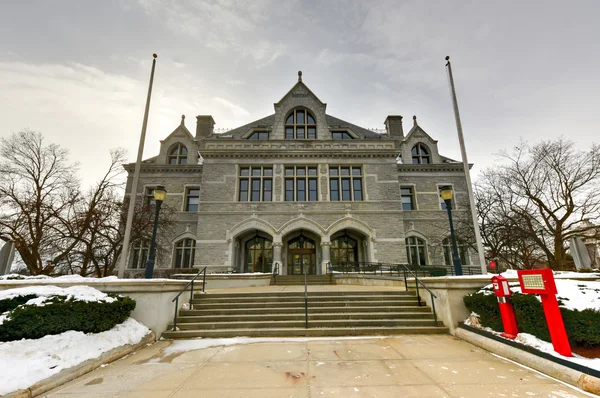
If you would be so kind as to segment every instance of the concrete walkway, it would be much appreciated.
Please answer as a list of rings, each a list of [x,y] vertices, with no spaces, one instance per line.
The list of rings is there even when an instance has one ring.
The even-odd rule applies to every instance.
[[[571,398],[589,396],[539,374],[498,358],[469,344],[447,335],[433,336],[418,335],[387,338],[340,339],[336,340],[296,339],[250,342],[237,340],[241,344],[229,345],[232,339],[218,340],[195,340],[161,341],[107,366],[100,368],[49,393],[50,397],[267,397],[458,397],[542,397]]]

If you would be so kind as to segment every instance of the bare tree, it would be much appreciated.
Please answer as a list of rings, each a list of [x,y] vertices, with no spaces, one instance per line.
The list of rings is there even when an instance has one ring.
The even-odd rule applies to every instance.
[[[69,225],[75,216],[77,204],[82,200],[79,190],[79,183],[76,177],[76,165],[69,163],[67,158],[68,152],[55,144],[45,145],[41,134],[33,131],[22,131],[0,141],[0,229],[0,236],[13,241],[24,263],[32,274],[50,274],[54,271],[55,265],[63,260],[77,243],[76,239],[65,235],[65,225]],[[83,231],[78,230],[74,236],[80,236]]]
[[[477,187],[478,209],[484,241],[494,254],[510,264],[520,267],[530,267],[543,262],[547,258],[552,268],[561,270],[567,267],[567,256],[568,242],[571,237],[592,230],[585,220],[593,222],[600,218],[600,197],[597,193],[600,183],[600,148],[594,144],[588,151],[576,151],[573,142],[561,138],[553,141],[543,141],[532,146],[522,141],[511,153],[503,152],[499,155],[504,162],[484,172]]]

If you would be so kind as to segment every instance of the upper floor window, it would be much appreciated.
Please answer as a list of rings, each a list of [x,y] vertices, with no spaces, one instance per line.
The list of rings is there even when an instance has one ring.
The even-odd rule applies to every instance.
[[[418,237],[412,236],[405,239],[406,245],[408,263],[412,265],[427,265],[426,245],[425,241]]]
[[[187,158],[188,150],[183,144],[179,143],[173,147],[169,152],[168,157],[168,164],[172,165],[181,164],[187,164]]]
[[[253,133],[247,138],[250,140],[268,140],[269,138],[269,132],[265,131],[257,131]]]
[[[152,187],[148,187],[150,188],[146,188],[144,199],[144,206],[148,206],[153,207],[155,206],[154,192],[154,188]]]
[[[199,188],[187,188],[186,190],[185,207],[185,211],[190,212],[197,212],[199,207],[199,196],[200,192]]]
[[[297,108],[290,113],[286,119],[285,126],[285,139],[316,139],[316,122],[314,116],[307,110],[303,108]]]
[[[332,139],[335,140],[350,140],[355,138],[346,131],[332,131]]]
[[[329,176],[330,198],[331,201],[363,201],[362,182],[362,172],[360,166],[329,166]]]
[[[317,167],[297,166],[290,166],[285,168],[285,201],[318,201],[318,176]]]
[[[187,238],[183,239],[176,243],[175,248],[174,264],[174,268],[192,268],[193,266],[195,254],[195,247],[196,241],[193,239]]]
[[[401,187],[401,192],[402,210],[414,210],[416,209],[415,202],[415,196],[414,189],[411,185],[411,187]]]
[[[412,157],[412,164],[431,164],[431,159],[429,151],[423,144],[419,143],[413,147],[411,151]]]
[[[250,167],[241,167],[239,177],[239,201],[272,201],[273,179],[273,170],[272,166],[261,167],[259,166],[254,166]]]

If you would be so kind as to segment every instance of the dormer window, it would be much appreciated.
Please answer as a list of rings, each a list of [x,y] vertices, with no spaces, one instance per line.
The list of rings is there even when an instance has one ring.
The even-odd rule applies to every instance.
[[[285,124],[285,139],[316,139],[316,122],[314,116],[307,110],[303,108],[294,109],[287,117]]]
[[[247,138],[250,140],[268,140],[269,138],[269,133],[266,131],[258,131],[253,133]]]
[[[350,140],[355,138],[346,131],[332,131],[332,139],[335,140]]]
[[[168,160],[168,164],[173,165],[183,165],[187,164],[187,157],[188,151],[186,147],[182,144],[178,143],[169,151]]]
[[[413,147],[411,151],[412,157],[412,164],[431,164],[429,151],[424,144],[418,143]]]

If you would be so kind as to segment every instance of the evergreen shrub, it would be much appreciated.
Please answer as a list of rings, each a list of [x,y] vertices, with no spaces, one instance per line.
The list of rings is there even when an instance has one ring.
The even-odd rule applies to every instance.
[[[600,346],[600,312],[592,309],[588,309],[581,311],[560,307],[561,312],[570,344],[574,347],[595,347]],[[551,341],[542,305],[535,295],[530,295],[515,293],[511,297],[519,332],[529,333],[545,341]],[[465,305],[469,310],[478,314],[480,323],[484,327],[488,327],[498,332],[504,331],[496,296],[492,294],[474,293],[463,298]]]
[[[24,339],[36,339],[48,335],[59,334],[71,330],[87,333],[97,333],[109,330],[118,324],[124,322],[135,308],[136,304],[131,298],[113,295],[109,295],[117,300],[110,302],[90,302],[74,300],[61,296],[56,296],[49,299],[42,306],[30,305],[21,305],[10,311],[9,316],[0,326],[0,341],[10,341]]]

